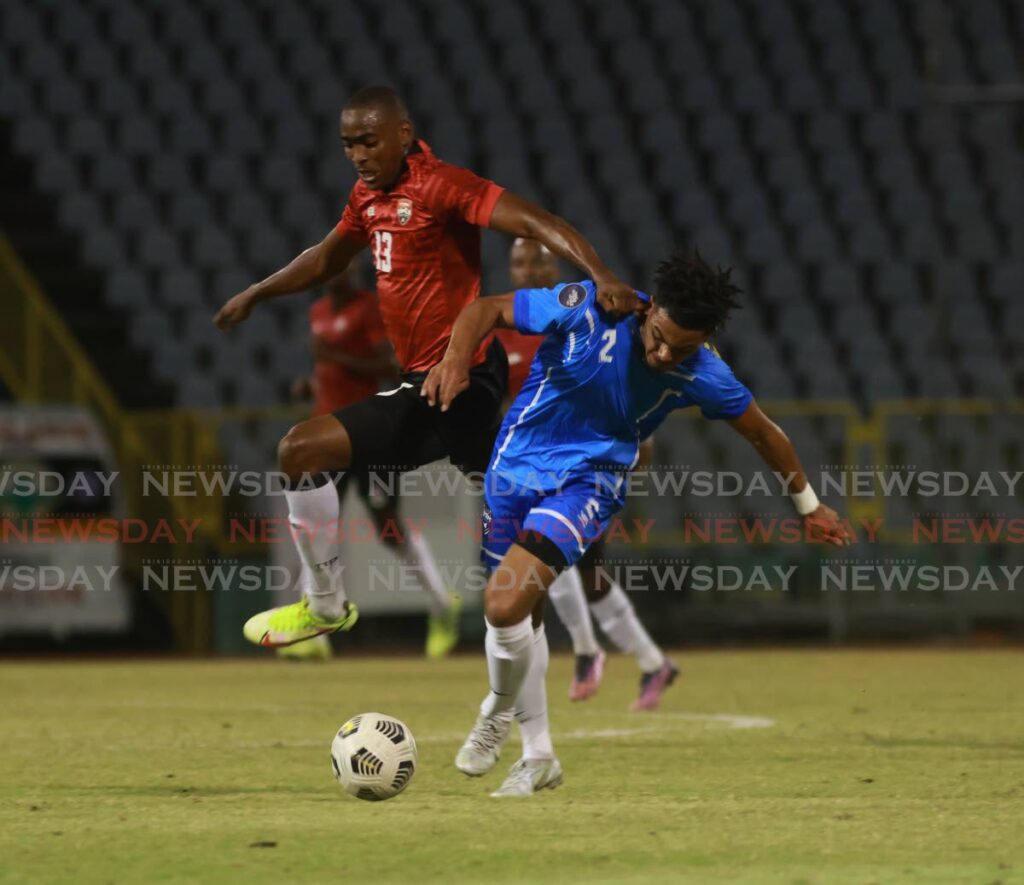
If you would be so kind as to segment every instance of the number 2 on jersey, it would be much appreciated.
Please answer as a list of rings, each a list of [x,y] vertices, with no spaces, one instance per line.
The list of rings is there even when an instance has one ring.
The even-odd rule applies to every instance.
[[[387,231],[373,231],[374,239],[373,256],[375,268],[378,272],[387,273],[391,271],[392,239],[392,233]]]
[[[603,332],[602,339],[604,344],[599,353],[599,360],[604,363],[609,363],[613,362],[613,358],[611,352],[616,342],[617,329],[609,329]]]

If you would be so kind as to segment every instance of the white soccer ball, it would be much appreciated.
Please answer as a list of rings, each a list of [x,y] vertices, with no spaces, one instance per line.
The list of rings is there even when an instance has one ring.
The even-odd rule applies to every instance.
[[[417,749],[414,737],[408,727],[398,719],[384,714],[370,712],[354,716],[341,727],[333,739],[331,751],[333,772],[337,780],[347,792],[358,798],[373,801],[389,799],[401,793],[411,780],[417,766]]]

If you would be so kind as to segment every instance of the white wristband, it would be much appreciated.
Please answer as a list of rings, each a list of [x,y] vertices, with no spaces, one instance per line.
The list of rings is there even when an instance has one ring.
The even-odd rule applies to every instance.
[[[790,496],[799,515],[806,516],[812,513],[818,508],[820,503],[818,498],[812,487],[808,483],[802,491],[795,493],[791,493]]]

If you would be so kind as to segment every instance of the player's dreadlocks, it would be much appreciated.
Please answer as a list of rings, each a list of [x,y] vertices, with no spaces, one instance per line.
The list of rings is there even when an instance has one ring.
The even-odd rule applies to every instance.
[[[677,253],[659,264],[655,275],[657,307],[664,309],[673,322],[683,328],[713,334],[723,326],[733,309],[740,307],[737,297],[742,290],[730,281],[731,269],[712,268],[698,253],[691,257]]]
[[[409,113],[403,100],[393,88],[381,85],[374,85],[361,88],[352,95],[345,105],[345,110],[364,109],[373,109],[392,114],[400,120],[410,120]]]

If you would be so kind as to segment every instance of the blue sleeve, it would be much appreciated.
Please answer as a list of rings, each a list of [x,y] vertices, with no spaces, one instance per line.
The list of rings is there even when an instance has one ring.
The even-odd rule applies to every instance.
[[[590,280],[559,284],[551,289],[538,288],[516,290],[514,297],[514,319],[516,327],[522,334],[533,335],[555,333],[564,335],[587,328],[593,329],[595,318],[595,286]]]
[[[738,418],[747,408],[753,399],[753,395],[747,387],[736,378],[730,366],[715,353],[707,349],[703,355],[702,366],[691,387],[690,393],[696,405],[700,407],[703,416],[709,420]]]

